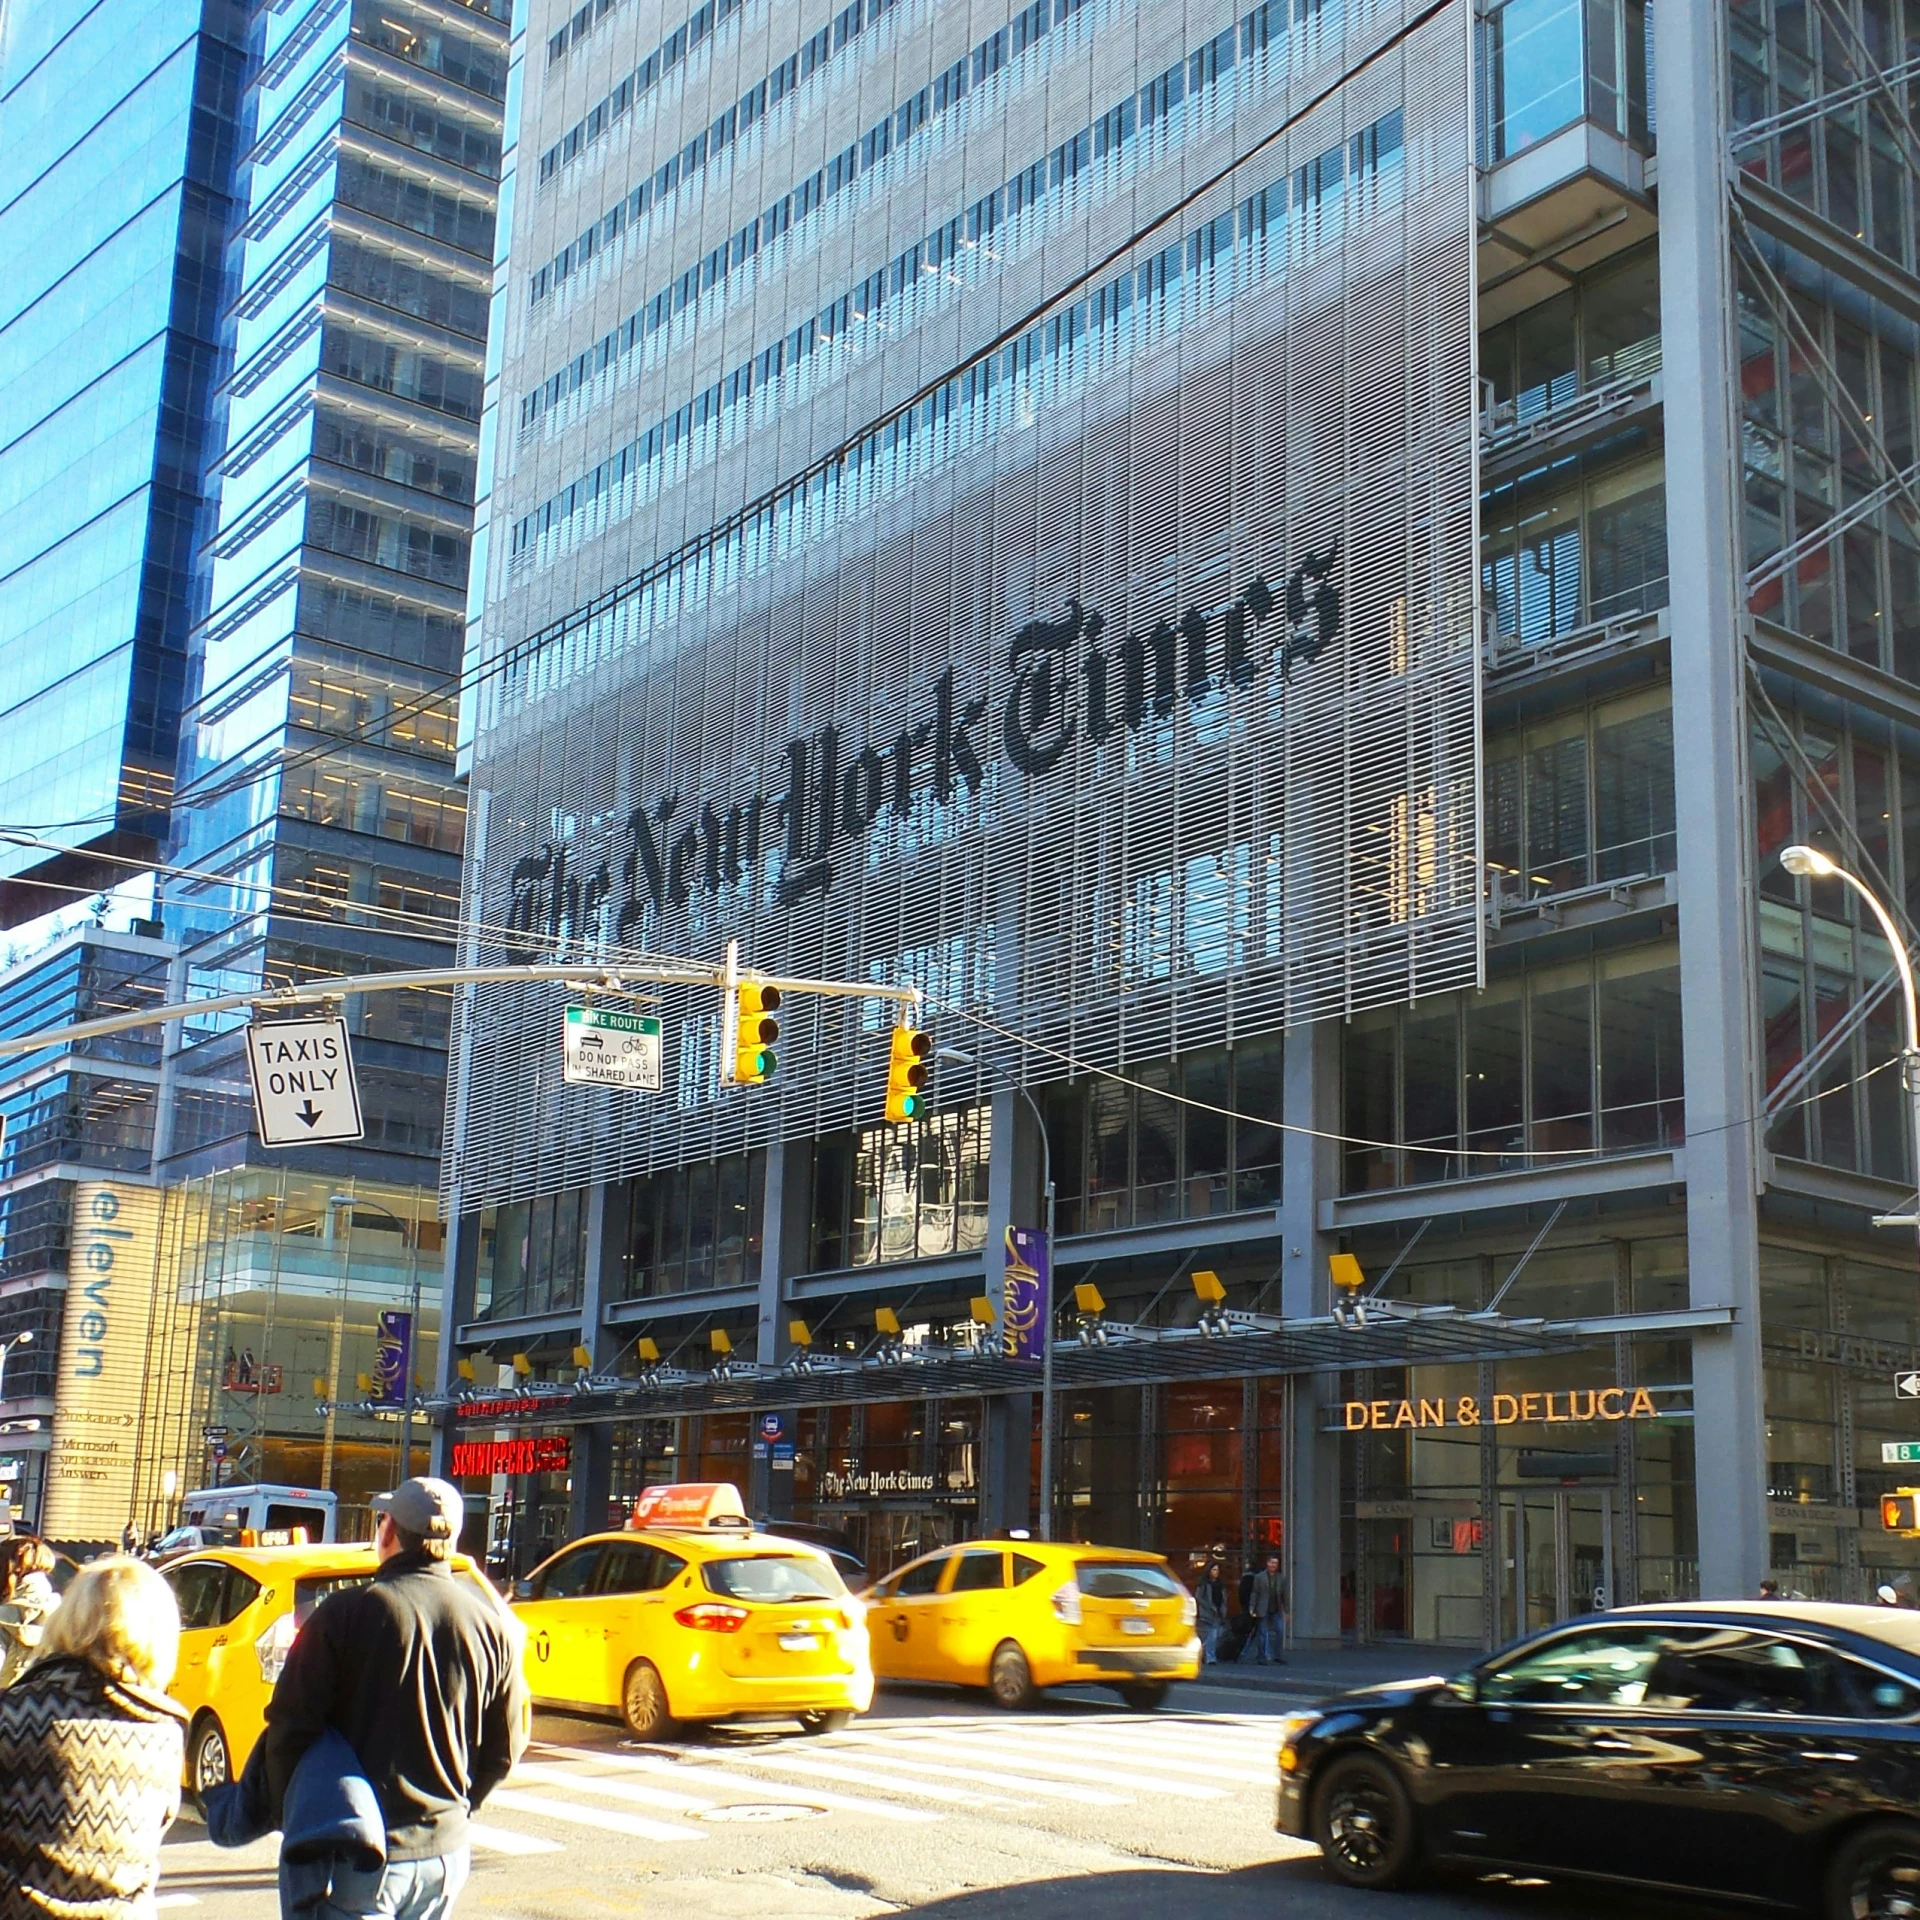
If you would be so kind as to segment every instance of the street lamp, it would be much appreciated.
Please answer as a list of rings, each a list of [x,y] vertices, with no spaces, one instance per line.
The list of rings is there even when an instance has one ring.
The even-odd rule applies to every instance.
[[[1920,1190],[1920,1004],[1917,1000],[1914,972],[1905,940],[1882,901],[1861,880],[1816,848],[1798,844],[1785,847],[1779,856],[1781,865],[1789,874],[1809,878],[1838,878],[1863,900],[1876,919],[1892,951],[1902,988],[1906,1021],[1906,1039],[1902,1054],[1903,1075],[1910,1102],[1917,1167],[1916,1186]],[[1882,1224],[1920,1225],[1920,1215],[1910,1218],[1883,1216]]]
[[[1050,1146],[1044,1116],[1030,1089],[1018,1084],[1011,1089],[1025,1100],[1032,1113],[1041,1145],[1045,1226],[1048,1245],[1049,1281],[1042,1353],[1042,1435],[1039,1496],[1039,1536],[1046,1541],[1052,1538],[1055,1435],[1053,1365],[1055,1310],[1054,1292],[1057,1257],[1055,1242],[1055,1187],[1051,1169]],[[939,1047],[934,1059],[969,1067],[978,1066],[976,1057],[956,1047]]]
[[[360,1196],[337,1193],[329,1197],[328,1204],[331,1209],[349,1209],[349,1229],[352,1211],[364,1207],[384,1214],[397,1225],[409,1253],[411,1280],[411,1307],[409,1320],[408,1347],[403,1368],[402,1444],[399,1455],[396,1486],[410,1477],[412,1446],[413,1374],[418,1351],[420,1284],[417,1242],[414,1223],[379,1201]]]
[[[32,1343],[34,1336],[30,1328],[21,1331],[0,1343],[0,1388],[4,1387],[5,1362],[12,1349]],[[0,1400],[4,1400],[4,1392],[0,1390]]]

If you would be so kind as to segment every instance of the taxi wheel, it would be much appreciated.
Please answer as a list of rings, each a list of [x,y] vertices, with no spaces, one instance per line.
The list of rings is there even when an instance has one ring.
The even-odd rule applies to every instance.
[[[1135,1682],[1118,1688],[1121,1698],[1128,1707],[1139,1712],[1151,1712],[1157,1710],[1164,1702],[1170,1689],[1167,1682]]]
[[[667,1695],[657,1670],[648,1662],[636,1661],[628,1670],[623,1683],[621,1698],[622,1718],[629,1731],[639,1739],[654,1741],[669,1738],[678,1728],[669,1711]]]
[[[798,1717],[801,1730],[809,1736],[836,1733],[850,1724],[854,1716],[850,1710],[834,1709],[802,1713]]]
[[[231,1783],[232,1775],[230,1751],[221,1724],[216,1716],[206,1712],[192,1730],[189,1745],[189,1772],[196,1797],[202,1799],[211,1790]]]
[[[1017,1644],[1006,1640],[995,1650],[989,1666],[988,1690],[993,1702],[1004,1709],[1019,1710],[1030,1708],[1038,1697],[1027,1658]]]

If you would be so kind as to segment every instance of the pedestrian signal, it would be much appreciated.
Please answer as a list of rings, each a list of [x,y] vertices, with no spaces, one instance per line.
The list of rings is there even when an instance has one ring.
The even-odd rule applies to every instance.
[[[911,1121],[921,1114],[924,1102],[923,1089],[929,1074],[933,1045],[930,1035],[911,1026],[899,1025],[892,1030],[890,1059],[885,1108],[885,1120],[895,1124]]]
[[[1920,1489],[1903,1488],[1882,1495],[1880,1501],[1881,1528],[1888,1533],[1920,1535]]]
[[[736,1034],[733,1079],[738,1084],[760,1084],[773,1076],[777,1063],[775,1044],[779,1036],[779,1021],[773,1017],[781,1002],[777,987],[745,981],[736,990]]]

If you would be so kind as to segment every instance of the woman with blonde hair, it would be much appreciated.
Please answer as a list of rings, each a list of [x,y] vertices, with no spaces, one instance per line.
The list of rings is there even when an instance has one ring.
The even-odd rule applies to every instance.
[[[0,1690],[13,1684],[40,1644],[47,1619],[60,1603],[50,1577],[55,1567],[54,1553],[39,1538],[25,1534],[12,1537],[0,1551]]]
[[[179,1807],[185,1713],[163,1694],[175,1671],[180,1621],[171,1590],[157,1572],[142,1562],[116,1554],[82,1568],[47,1624],[34,1659],[14,1685],[0,1694],[0,1920],[145,1920],[153,1914],[160,1844]]]

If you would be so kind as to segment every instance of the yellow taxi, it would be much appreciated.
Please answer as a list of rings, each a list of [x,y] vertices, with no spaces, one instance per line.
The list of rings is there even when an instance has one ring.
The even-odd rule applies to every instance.
[[[1029,1706],[1043,1687],[1075,1683],[1112,1684],[1130,1706],[1146,1711],[1161,1705],[1172,1681],[1198,1678],[1201,1650],[1194,1630],[1195,1602],[1160,1555],[1079,1544],[1010,1539],[972,1541],[917,1558],[878,1583],[866,1595],[874,1671],[879,1679],[985,1686],[996,1703],[1009,1709]]]
[[[238,1777],[264,1727],[265,1711],[300,1626],[327,1593],[371,1581],[379,1563],[372,1543],[217,1546],[171,1559],[158,1569],[173,1591],[182,1617],[178,1664],[169,1693],[189,1714],[186,1754],[186,1783],[197,1794]],[[474,1581],[498,1605],[505,1606],[474,1562],[458,1553],[453,1562],[456,1574]]]
[[[871,1704],[873,1683],[863,1611],[825,1552],[800,1542],[753,1531],[732,1484],[700,1484],[650,1488],[637,1501],[627,1530],[587,1537],[560,1550],[514,1586],[512,1605],[527,1634],[524,1668],[536,1704],[594,1714],[615,1713],[642,1740],[667,1738],[679,1724],[759,1717],[797,1719],[810,1734],[835,1730]]]

